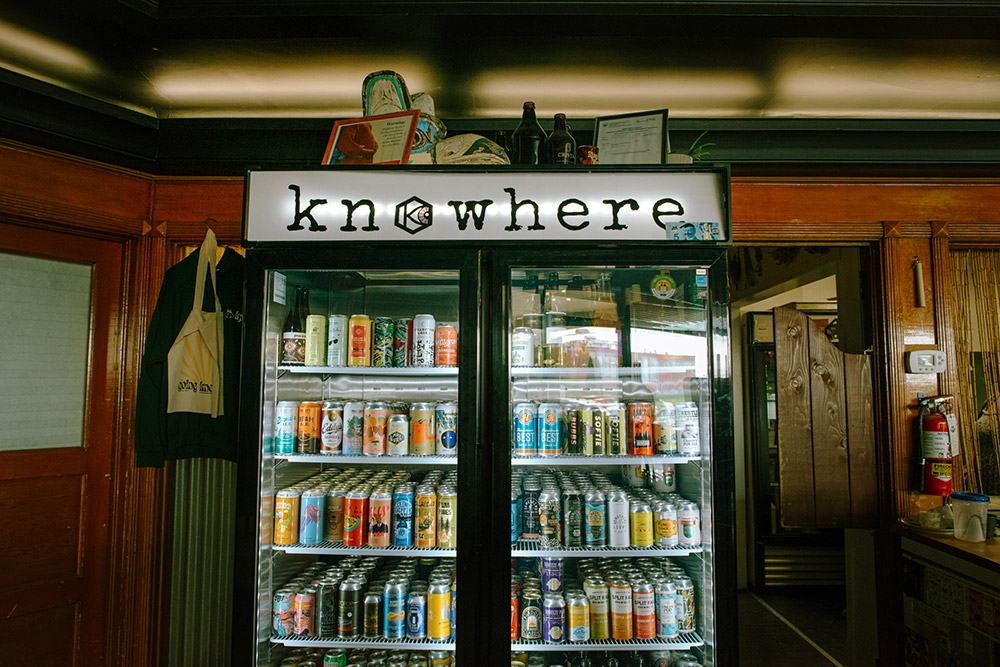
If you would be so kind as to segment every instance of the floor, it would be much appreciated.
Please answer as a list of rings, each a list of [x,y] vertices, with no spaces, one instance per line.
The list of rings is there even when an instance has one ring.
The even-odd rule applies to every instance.
[[[738,600],[739,622],[740,662],[741,667],[774,667],[780,665],[836,667],[849,667],[846,607],[843,589],[825,587],[808,588],[781,588],[761,594],[741,592]]]

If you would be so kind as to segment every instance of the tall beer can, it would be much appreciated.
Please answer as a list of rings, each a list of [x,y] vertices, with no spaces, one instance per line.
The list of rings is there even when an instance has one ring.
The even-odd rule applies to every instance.
[[[701,531],[700,510],[697,504],[688,502],[680,504],[677,511],[678,534],[679,544],[686,546],[697,546],[701,544],[702,538]]]
[[[522,505],[522,538],[526,540],[535,540],[539,539],[539,500],[541,488],[537,481],[530,481],[526,480],[523,487],[524,491]]]
[[[565,489],[563,493],[563,511],[562,515],[563,525],[563,544],[568,547],[583,547],[583,501],[580,493],[574,489]]]
[[[674,583],[666,580],[656,582],[655,589],[655,600],[657,624],[657,637],[668,639],[677,637],[678,631],[675,604],[676,596],[676,589]]]
[[[272,604],[272,630],[273,634],[281,636],[292,635],[294,627],[294,612],[292,608],[295,592],[291,589],[284,588],[276,591],[273,597]]]
[[[383,587],[383,607],[385,616],[384,623],[384,632],[387,639],[400,639],[406,635],[406,627],[408,584],[405,579],[396,579],[390,578]]]
[[[433,455],[436,450],[436,431],[435,408],[434,403],[413,403],[410,408],[410,424],[409,453],[413,455]]]
[[[406,456],[408,453],[409,428],[409,417],[404,414],[395,414],[389,417],[387,431],[387,454],[390,456]]]
[[[361,634],[362,610],[362,601],[361,597],[363,585],[360,580],[348,578],[341,582],[339,589],[339,600],[340,604],[338,622],[338,636],[343,639],[352,639],[357,637]]]
[[[542,589],[545,594],[554,593],[562,593],[565,581],[565,562],[563,558],[559,557],[543,557],[540,561],[541,576],[542,582]]]
[[[435,547],[437,534],[437,496],[433,487],[421,486],[416,489],[414,499],[415,532],[414,547]]]
[[[307,315],[306,323],[305,366],[324,366],[327,356],[327,317],[320,315]]]
[[[580,454],[589,456],[594,454],[594,429],[593,418],[594,410],[591,408],[582,408],[577,411],[577,434],[578,432]]]
[[[678,451],[675,408],[674,403],[663,401],[656,406],[654,429],[655,452],[660,455],[676,455]]]
[[[386,403],[373,402],[365,404],[364,417],[363,454],[367,456],[381,456],[386,454],[386,436],[390,411],[389,407]]]
[[[677,513],[675,506],[667,502],[661,502],[656,505],[655,522],[656,542],[658,546],[665,547],[670,547],[677,546],[679,542],[678,532]]]
[[[560,455],[561,447],[560,437],[561,429],[559,409],[559,404],[540,404],[538,408],[538,452],[540,456],[551,457]]]
[[[591,639],[595,641],[605,640],[610,637],[609,587],[605,581],[599,577],[588,577],[584,582],[583,586],[590,603],[591,633]]]
[[[376,317],[373,323],[372,342],[372,367],[392,367],[394,362],[394,352],[395,338],[394,334],[395,324],[393,318],[381,317]]]
[[[419,314],[414,317],[413,330],[413,337],[411,358],[413,367],[434,367],[434,353],[436,326],[434,317],[429,314]]]
[[[343,438],[344,424],[343,417],[344,407],[342,403],[324,402],[322,406],[320,434],[320,454],[337,455],[341,453]]]
[[[539,509],[539,546],[543,549],[558,549],[561,545],[562,540],[561,531],[561,503],[559,489],[547,487],[542,489],[538,499]]]
[[[538,416],[537,407],[532,403],[520,403],[514,406],[513,422],[514,434],[514,453],[518,456],[536,456],[538,448],[538,429],[537,422]]]
[[[303,492],[300,499],[299,536],[299,543],[305,545],[316,545],[324,542],[325,532],[325,503],[326,495],[324,491],[319,489],[310,489]]]
[[[314,454],[319,451],[320,443],[320,423],[322,408],[322,404],[317,402],[304,402],[299,405],[297,427],[297,437],[296,452],[302,454]]]
[[[648,580],[636,580],[632,587],[633,609],[634,637],[638,639],[653,639],[656,635],[655,595],[653,586]]]
[[[652,405],[648,403],[629,403],[627,407],[628,421],[628,434],[629,454],[636,456],[648,456],[652,454]]]
[[[450,611],[450,582],[438,580],[432,580],[427,590],[427,637],[432,640],[442,641],[449,639],[451,634]]]
[[[295,594],[293,601],[293,615],[294,621],[293,634],[300,636],[314,636],[316,633],[316,591],[312,588],[306,588]]]
[[[412,639],[422,639],[426,637],[427,627],[426,623],[427,619],[427,595],[425,591],[421,590],[410,590],[407,596],[406,609],[406,636]]]
[[[400,485],[395,488],[393,495],[393,546],[404,547],[413,546],[414,506],[414,495],[413,488],[408,485]]]
[[[435,339],[435,365],[439,367],[456,367],[458,364],[458,335],[457,330],[453,325],[443,323],[436,326]]]
[[[586,521],[585,538],[585,545],[589,548],[601,548],[607,546],[606,513],[606,505],[604,493],[597,489],[589,489],[584,497]]]
[[[355,314],[350,317],[348,325],[349,331],[348,366],[355,366],[366,367],[371,366],[372,351],[371,320],[366,314]]]
[[[343,415],[344,431],[342,451],[343,455],[359,455],[363,454],[364,430],[364,416],[365,406],[363,402],[352,401],[344,404],[344,411]]]
[[[361,490],[349,492],[345,498],[344,521],[344,531],[343,542],[344,546],[360,547],[366,545],[368,493]]]
[[[436,442],[436,455],[441,456],[455,456],[457,452],[457,405],[453,403],[439,403],[435,410]]]
[[[328,317],[328,329],[326,359],[326,365],[333,367],[342,367],[347,366],[349,339],[348,319],[346,315],[334,314]]]
[[[592,412],[593,440],[593,453],[596,457],[607,453],[605,445],[605,424],[604,420],[605,416],[603,411],[599,408],[595,408]]]
[[[511,367],[530,367],[534,365],[535,351],[535,339],[531,329],[524,327],[519,327],[514,329],[511,338]]]
[[[565,439],[565,453],[572,455],[576,455],[580,454],[580,443],[578,427],[578,414],[579,410],[570,408],[564,411]]]
[[[363,603],[364,627],[363,636],[371,638],[381,638],[383,635],[383,629],[382,596],[377,592],[373,591],[366,594]]]
[[[542,618],[543,624],[543,637],[546,644],[559,644],[565,642],[566,612],[566,603],[562,595],[556,594],[546,594],[543,598]]]
[[[522,596],[520,615],[521,613],[520,626],[520,637],[524,640],[537,640],[542,638],[542,618],[541,595],[535,592],[525,592]]]
[[[336,488],[332,487],[327,490],[326,505],[326,517],[325,540],[336,542],[341,542],[343,538],[344,514],[344,509],[346,490],[342,488]]]
[[[290,454],[296,451],[296,438],[299,403],[292,401],[280,401],[277,406],[275,416],[274,451],[280,454]]]
[[[455,522],[457,518],[457,494],[454,488],[446,486],[440,486],[438,492],[438,504],[437,547],[444,549],[456,549],[456,527]]]
[[[643,501],[632,501],[630,507],[630,542],[632,547],[642,548],[652,546],[654,538],[653,533],[653,521],[652,512],[649,504]]]
[[[413,318],[401,318],[396,320],[394,332],[394,349],[393,366],[400,368],[410,367],[411,363],[411,344],[413,332]]]
[[[676,611],[678,630],[682,632],[693,631],[696,625],[695,594],[693,581],[686,577],[681,577],[673,581],[676,588],[677,595],[676,600],[677,604]]]
[[[274,508],[273,531],[273,544],[282,546],[291,545],[298,542],[301,492],[292,488],[279,490],[276,495]]]
[[[374,491],[369,498],[368,525],[368,543],[370,547],[382,548],[390,546],[391,540],[392,494],[385,491]]]
[[[573,643],[586,642],[590,640],[590,604],[586,595],[578,592],[571,592],[566,595],[567,609],[567,632],[568,640]]]
[[[617,640],[631,640],[633,636],[633,613],[632,588],[628,581],[623,579],[613,579],[609,585],[609,589],[611,620],[611,638]]]
[[[610,407],[605,414],[605,419],[608,425],[608,440],[606,444],[607,453],[611,455],[622,455],[626,453],[626,436],[627,424],[624,410],[619,403]]]
[[[629,522],[629,501],[625,491],[611,491],[608,495],[608,508],[607,512],[608,522],[608,545],[613,548],[626,548],[630,547]]]

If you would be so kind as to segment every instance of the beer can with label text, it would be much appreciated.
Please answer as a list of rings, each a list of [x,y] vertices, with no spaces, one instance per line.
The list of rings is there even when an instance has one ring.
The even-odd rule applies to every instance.
[[[406,607],[406,632],[408,638],[415,639],[423,639],[426,635],[427,595],[423,590],[413,590],[408,593]]]
[[[408,452],[409,432],[410,428],[408,415],[402,414],[394,414],[389,417],[386,437],[387,441],[387,455],[392,456],[406,456]]]
[[[536,456],[538,447],[537,407],[532,403],[520,403],[514,406],[513,420],[514,436],[514,453],[518,456]]]
[[[407,610],[408,584],[406,580],[401,578],[390,578],[383,586],[384,634],[387,639],[400,639],[406,635],[407,627]]]
[[[410,423],[409,454],[414,455],[433,455],[436,450],[436,431],[435,408],[434,403],[413,403],[410,408]]]
[[[322,410],[322,404],[317,402],[304,402],[299,405],[296,434],[296,452],[302,454],[313,454],[318,453],[320,446],[320,425]]]
[[[434,350],[435,346],[436,323],[434,317],[429,314],[419,314],[414,317],[411,360],[414,367],[433,367],[435,360]]]
[[[605,419],[608,426],[608,440],[606,444],[607,453],[611,455],[625,455],[627,450],[626,445],[627,420],[624,408],[619,403],[608,409],[605,414]]]
[[[511,618],[510,637],[511,641],[515,641],[519,638],[520,622],[519,595],[517,591],[512,589],[510,594],[511,612]],[[277,621],[275,621],[275,627],[277,627]]]
[[[534,365],[535,351],[535,339],[532,330],[526,327],[519,327],[514,329],[511,338],[511,366],[516,368],[519,367],[530,367]]]
[[[457,405],[453,403],[441,403],[436,406],[435,413],[436,441],[436,455],[441,456],[455,456],[457,452]]]
[[[391,411],[387,403],[376,402],[365,403],[364,415],[363,454],[367,456],[381,456],[386,454],[386,439],[389,415]]]
[[[326,365],[333,367],[343,367],[347,365],[349,341],[348,319],[346,315],[338,314],[329,315],[328,322],[327,349],[326,354]]]
[[[326,521],[325,512],[326,493],[320,489],[310,489],[303,492],[300,499],[299,538],[299,543],[305,545],[316,545],[324,542]]]
[[[630,640],[633,636],[633,614],[632,591],[631,586],[627,580],[621,579],[614,579],[609,584],[610,609],[611,621],[611,638],[617,640]]]
[[[581,493],[575,489],[569,488],[562,491],[562,528],[563,544],[567,547],[582,547],[584,543],[583,533],[584,529],[584,514],[583,499]]]
[[[372,591],[365,594],[363,605],[363,636],[371,638],[381,638],[383,635],[382,620],[383,622],[382,607],[382,597],[378,592]]]
[[[552,403],[538,405],[538,452],[540,456],[559,456],[561,445],[560,438],[561,434],[560,405]]]
[[[677,595],[676,599],[676,613],[678,630],[682,632],[693,631],[696,625],[695,592],[694,585],[691,579],[682,577],[674,580]]]
[[[275,453],[290,454],[296,452],[297,436],[297,427],[299,403],[294,401],[282,401],[277,404],[275,415],[274,449]]]
[[[629,504],[628,497],[624,491],[612,491],[608,493],[607,512],[608,538],[608,545],[613,548],[626,548],[630,547]]]
[[[677,433],[678,445],[678,454],[681,456],[699,456],[701,452],[700,431],[696,428],[689,426]]]
[[[655,452],[660,455],[676,455],[678,450],[675,409],[674,403],[664,401],[656,405],[653,432]]]
[[[655,598],[657,625],[657,637],[669,639],[678,636],[678,631],[676,613],[676,589],[673,581],[663,580],[655,583]]]
[[[427,635],[428,639],[440,641],[447,640],[451,637],[450,607],[450,582],[437,580],[432,580],[427,590]]]
[[[655,516],[655,522],[656,542],[658,546],[665,547],[671,547],[676,546],[679,542],[677,516],[677,511],[673,504],[666,502],[661,502],[656,505]]]
[[[594,455],[594,424],[593,420],[594,410],[591,408],[582,408],[576,411],[577,427],[577,435],[579,442],[579,454],[589,456]]]
[[[606,454],[605,431],[605,414],[601,409],[595,408],[592,412],[593,444],[593,455],[598,456]]]
[[[632,547],[641,548],[652,546],[654,540],[653,529],[653,517],[650,505],[643,501],[633,501],[630,505],[630,516],[629,520],[630,532],[630,543]]]
[[[275,592],[272,602],[272,631],[275,635],[282,636],[292,635],[295,627],[294,620],[293,602],[295,595],[295,590],[284,588]]]
[[[546,487],[541,490],[538,501],[539,523],[539,547],[543,549],[559,549],[562,543],[561,516],[561,501],[559,489],[554,487]]]
[[[586,595],[581,592],[571,592],[566,595],[567,615],[567,638],[572,644],[590,641],[590,604]]]
[[[438,494],[437,548],[452,549],[456,548],[456,544],[457,494],[455,489],[447,486],[440,486]]]
[[[343,415],[344,429],[342,455],[361,455],[363,450],[364,430],[364,413],[365,403],[356,401],[345,402]]]
[[[441,323],[436,327],[435,338],[435,365],[439,367],[456,367],[458,364],[458,335],[457,330],[453,325]]]
[[[367,530],[368,493],[362,490],[349,492],[345,497],[344,512],[344,529],[343,542],[344,546],[352,546],[357,547],[364,546],[366,542]]]
[[[584,582],[583,587],[590,604],[591,632],[591,640],[596,641],[610,639],[610,623],[609,590],[608,584],[599,577],[588,577]]]
[[[538,640],[542,638],[542,619],[541,596],[539,593],[531,592],[525,592],[522,596],[521,605],[520,634],[521,640]]]
[[[273,544],[282,546],[291,545],[298,543],[300,505],[301,493],[298,489],[289,488],[278,491],[275,498],[273,526]]]
[[[391,540],[392,494],[385,491],[373,491],[369,497],[368,506],[368,547],[382,548],[390,546]]]
[[[547,594],[543,597],[542,610],[542,632],[545,643],[550,644],[559,644],[565,642],[566,616],[566,602],[562,595],[556,594]]]
[[[296,593],[293,602],[293,616],[294,620],[293,635],[302,636],[313,636],[316,634],[315,615],[316,590],[312,588],[306,588]]]
[[[628,423],[628,454],[636,456],[647,456],[652,454],[652,405],[648,403],[629,403],[627,407]]]
[[[563,419],[565,435],[565,443],[564,450],[566,454],[573,455],[577,455],[581,453],[580,442],[578,428],[578,414],[579,410],[574,408],[566,408],[563,413]]]
[[[700,510],[697,504],[693,503],[683,503],[678,506],[677,511],[678,538],[681,545],[688,546],[699,546],[702,540],[701,531]]]
[[[395,321],[394,332],[394,347],[393,366],[399,368],[409,367],[411,364],[411,344],[413,332],[413,318],[400,318]]]
[[[648,580],[638,580],[632,585],[634,637],[638,639],[653,639],[656,635],[655,595],[653,586]]]
[[[350,317],[348,325],[349,333],[348,366],[355,366],[366,367],[371,366],[372,350],[371,319],[365,314],[355,314]]]
[[[543,592],[547,594],[552,593],[562,593],[565,580],[564,558],[558,557],[544,557],[540,559],[542,586]]]
[[[372,367],[392,367],[394,363],[395,351],[395,338],[394,334],[395,322],[392,318],[382,317],[376,317],[373,323],[372,344]]]
[[[539,497],[541,492],[541,488],[537,481],[528,481],[526,480],[523,487],[522,505],[521,510],[522,538],[526,540],[535,540],[539,539]]]
[[[320,453],[328,455],[339,455],[342,450],[344,423],[343,419],[344,407],[343,403],[323,402],[320,432]]]
[[[393,520],[392,524],[393,532],[393,546],[402,547],[408,547],[413,546],[414,504],[414,496],[413,487],[408,485],[400,485],[395,488],[393,494]]]
[[[416,489],[414,497],[414,518],[415,528],[414,547],[435,547],[437,534],[437,497],[433,487],[423,486]]]
[[[322,578],[315,586],[317,593],[316,607],[317,611],[317,631],[320,636],[336,636],[338,627],[339,589],[340,580],[335,578]]]
[[[344,488],[336,488],[332,487],[327,490],[326,505],[326,520],[325,539],[329,541],[339,542],[343,541],[344,512],[345,497],[347,492]]]
[[[363,586],[360,580],[348,578],[340,583],[339,594],[338,636],[343,639],[353,639],[361,635],[362,626],[362,590]]]
[[[327,318],[322,315],[308,315],[306,319],[305,364],[307,366],[324,366],[327,358]]]
[[[606,503],[604,493],[597,489],[589,489],[584,496],[585,526],[585,546],[589,548],[600,548],[607,546],[606,515]]]

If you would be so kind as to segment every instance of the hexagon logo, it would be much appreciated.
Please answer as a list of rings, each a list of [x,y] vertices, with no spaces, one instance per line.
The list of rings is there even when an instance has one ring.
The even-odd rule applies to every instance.
[[[431,226],[433,214],[432,205],[418,197],[414,196],[409,199],[397,205],[394,225],[414,235]]]

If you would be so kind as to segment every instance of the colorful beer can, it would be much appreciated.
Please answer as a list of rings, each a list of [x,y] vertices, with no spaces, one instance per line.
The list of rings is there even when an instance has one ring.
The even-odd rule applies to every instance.
[[[381,456],[386,454],[386,440],[388,421],[390,414],[389,406],[385,403],[371,402],[365,404],[363,443],[362,453],[367,456]]]
[[[433,403],[413,403],[410,408],[410,423],[409,454],[414,455],[433,455],[436,450],[436,430],[435,407]]]
[[[681,503],[677,510],[678,535],[679,543],[685,546],[699,546],[702,540],[701,531],[700,514],[700,510],[697,504],[693,503]]]
[[[435,366],[442,367],[456,367],[458,364],[458,337],[457,330],[452,324],[440,324],[436,327],[435,336]]]
[[[535,355],[535,338],[531,329],[526,327],[519,327],[514,329],[511,338],[511,367],[530,367],[534,365]]]
[[[372,342],[372,367],[393,367],[395,352],[395,338],[394,334],[395,324],[393,319],[385,317],[378,317],[373,321]]]
[[[607,427],[608,438],[606,444],[606,450],[609,455],[622,455],[626,453],[626,437],[627,424],[624,410],[620,404],[608,408],[605,412],[605,420]]]
[[[294,624],[292,634],[299,636],[312,636],[316,635],[315,614],[316,591],[312,588],[306,588],[296,593],[293,602],[293,612]]]
[[[408,600],[408,582],[403,579],[389,579],[383,587],[383,607],[385,615],[384,626],[385,635],[387,639],[399,639],[405,636],[407,632]]]
[[[348,578],[340,583],[339,590],[338,636],[343,639],[353,639],[360,636],[362,628],[362,591],[363,585],[360,579]]]
[[[392,546],[407,547],[413,546],[414,536],[413,532],[414,518],[414,496],[413,487],[406,485],[400,485],[395,488],[393,495],[393,515],[392,530],[393,537]]]
[[[427,594],[421,590],[413,590],[408,593],[406,607],[406,636],[412,639],[423,639],[427,634]]]
[[[561,430],[559,404],[540,404],[538,408],[538,452],[540,456],[556,456],[560,455],[561,444],[560,440]]]
[[[367,520],[368,492],[362,491],[350,491],[345,497],[344,510],[344,527],[343,542],[344,546],[360,547],[365,545],[367,533]]]
[[[648,403],[629,403],[627,408],[628,420],[628,454],[636,456],[647,456],[652,454],[652,405]]]
[[[429,314],[419,314],[414,317],[411,362],[413,367],[433,367],[435,362],[435,343],[436,325],[435,318]]]
[[[289,488],[278,491],[275,498],[273,528],[273,544],[281,546],[292,545],[298,543],[300,503],[301,493],[298,489]]]
[[[350,317],[348,325],[349,335],[348,360],[348,366],[366,367],[371,366],[372,350],[372,322],[368,316],[363,314],[355,314]]]
[[[450,630],[451,632],[450,637],[451,641],[456,641],[457,611],[457,580],[453,580],[450,584]]]
[[[657,624],[657,637],[668,639],[676,637],[678,632],[676,613],[676,589],[674,583],[667,580],[657,581],[655,588],[655,600]]]
[[[514,430],[514,451],[516,456],[533,456],[537,455],[538,444],[537,407],[531,403],[519,403],[514,408],[513,420]]]
[[[437,528],[436,524],[437,518],[437,497],[433,487],[420,487],[415,490],[414,501],[415,528],[414,547],[436,547]]]
[[[329,315],[328,322],[327,353],[326,362],[329,367],[342,367],[347,366],[349,343],[349,334],[348,319],[346,315],[338,314]]]
[[[320,425],[322,410],[322,404],[318,402],[304,402],[299,405],[296,434],[296,452],[302,454],[314,454],[318,452],[320,447]]]
[[[589,548],[601,548],[607,546],[606,513],[606,503],[604,494],[600,490],[592,489],[587,491],[584,497],[585,527],[585,546]]]
[[[655,517],[655,522],[656,542],[658,546],[665,547],[670,547],[677,546],[679,542],[677,514],[676,508],[673,504],[666,502],[661,502],[656,506]]]
[[[304,365],[309,366],[324,366],[327,358],[327,318],[322,315],[307,315],[306,320],[306,332]]]
[[[678,455],[678,439],[674,404],[669,402],[663,402],[657,405],[653,430],[653,434],[655,445],[655,450],[658,455]]]
[[[628,581],[615,579],[609,583],[610,610],[611,620],[611,639],[626,641],[633,638],[633,614],[632,591],[631,586]]]
[[[655,595],[653,586],[649,581],[643,580],[638,580],[632,585],[633,609],[634,637],[638,639],[653,639],[656,635]]]
[[[541,491],[541,487],[537,482],[531,481],[526,481],[523,488],[524,492],[522,498],[522,538],[526,540],[538,540],[540,527],[539,520],[539,499]]]
[[[400,318],[395,321],[394,332],[393,366],[399,368],[409,367],[411,364],[411,343],[413,332],[413,318]]]
[[[593,418],[594,410],[591,408],[581,408],[576,412],[577,424],[577,435],[579,442],[579,454],[590,456],[594,454],[594,427]]]
[[[632,547],[641,548],[652,546],[654,538],[653,533],[653,518],[651,509],[649,504],[642,501],[633,501],[630,505],[630,516],[629,520],[630,530],[630,542]]]
[[[331,648],[326,651],[323,660],[323,667],[347,667],[347,653],[345,649],[341,648]]]
[[[546,487],[541,490],[538,500],[539,524],[539,547],[543,549],[558,549],[561,545],[562,540],[561,529],[561,502],[559,489],[554,487]]]
[[[598,456],[606,454],[605,431],[605,415],[603,411],[595,408],[592,412],[593,444],[593,455]]]
[[[510,594],[511,612],[511,618],[510,637],[511,641],[516,641],[519,637],[520,625],[519,595],[517,590],[512,589]],[[277,627],[277,621],[275,621],[275,627]],[[276,632],[275,634],[280,634]]]
[[[299,403],[294,401],[282,401],[277,404],[275,415],[274,452],[281,454],[290,454],[296,452],[297,440],[297,427]]]
[[[409,432],[410,428],[409,423],[409,417],[404,414],[394,414],[389,417],[386,436],[387,444],[387,455],[392,456],[406,456],[408,452]]]
[[[577,455],[581,453],[581,448],[579,434],[579,422],[578,409],[569,408],[564,411],[563,415],[565,435],[565,453],[572,455]]]
[[[559,644],[565,642],[566,614],[566,602],[561,594],[556,593],[543,596],[542,615],[542,632],[545,643],[550,644]]]
[[[339,455],[342,449],[344,428],[344,422],[343,418],[344,408],[343,403],[324,402],[322,406],[320,434],[320,454]]]
[[[293,602],[296,592],[288,588],[283,588],[276,591],[273,597],[272,604],[272,631],[275,635],[282,636],[293,635],[295,626],[293,606]]]
[[[439,403],[435,410],[436,442],[436,455],[441,456],[455,456],[457,452],[457,406],[453,403]]]
[[[563,543],[566,547],[575,548],[582,547],[584,543],[583,535],[585,520],[584,516],[583,499],[579,491],[569,488],[562,491],[562,531]]]
[[[590,641],[590,605],[586,595],[578,592],[567,593],[566,599],[567,613],[567,638],[572,644]]]
[[[392,493],[381,491],[374,491],[369,498],[368,523],[368,545],[371,547],[384,548],[389,546],[391,541]]]
[[[343,455],[359,455],[363,454],[364,434],[364,419],[365,403],[355,401],[345,402],[343,415],[344,431],[342,451]]]
[[[316,545],[324,542],[325,532],[325,503],[326,495],[324,491],[319,489],[310,489],[303,492],[300,499],[299,538],[299,543],[305,545]]]
[[[442,641],[450,639],[451,633],[450,610],[450,582],[444,581],[432,580],[428,587],[427,598],[427,637],[432,640]]]
[[[457,494],[455,489],[445,486],[440,486],[438,493],[437,547],[444,549],[456,549],[456,527],[455,522],[457,518]]]
[[[676,614],[678,630],[682,632],[694,631],[696,624],[695,594],[693,581],[685,576],[677,579],[673,582],[676,589]]]
[[[520,636],[522,640],[538,640],[542,638],[542,619],[541,596],[539,593],[531,592],[526,592],[522,595],[520,627]]]
[[[541,557],[540,563],[543,592],[547,594],[552,593],[561,593],[563,589],[565,577],[564,572],[564,559],[560,557]]]
[[[583,586],[590,604],[591,632],[591,639],[595,641],[604,640],[610,638],[610,622],[609,589],[608,584],[599,577],[588,577],[584,582]]]

